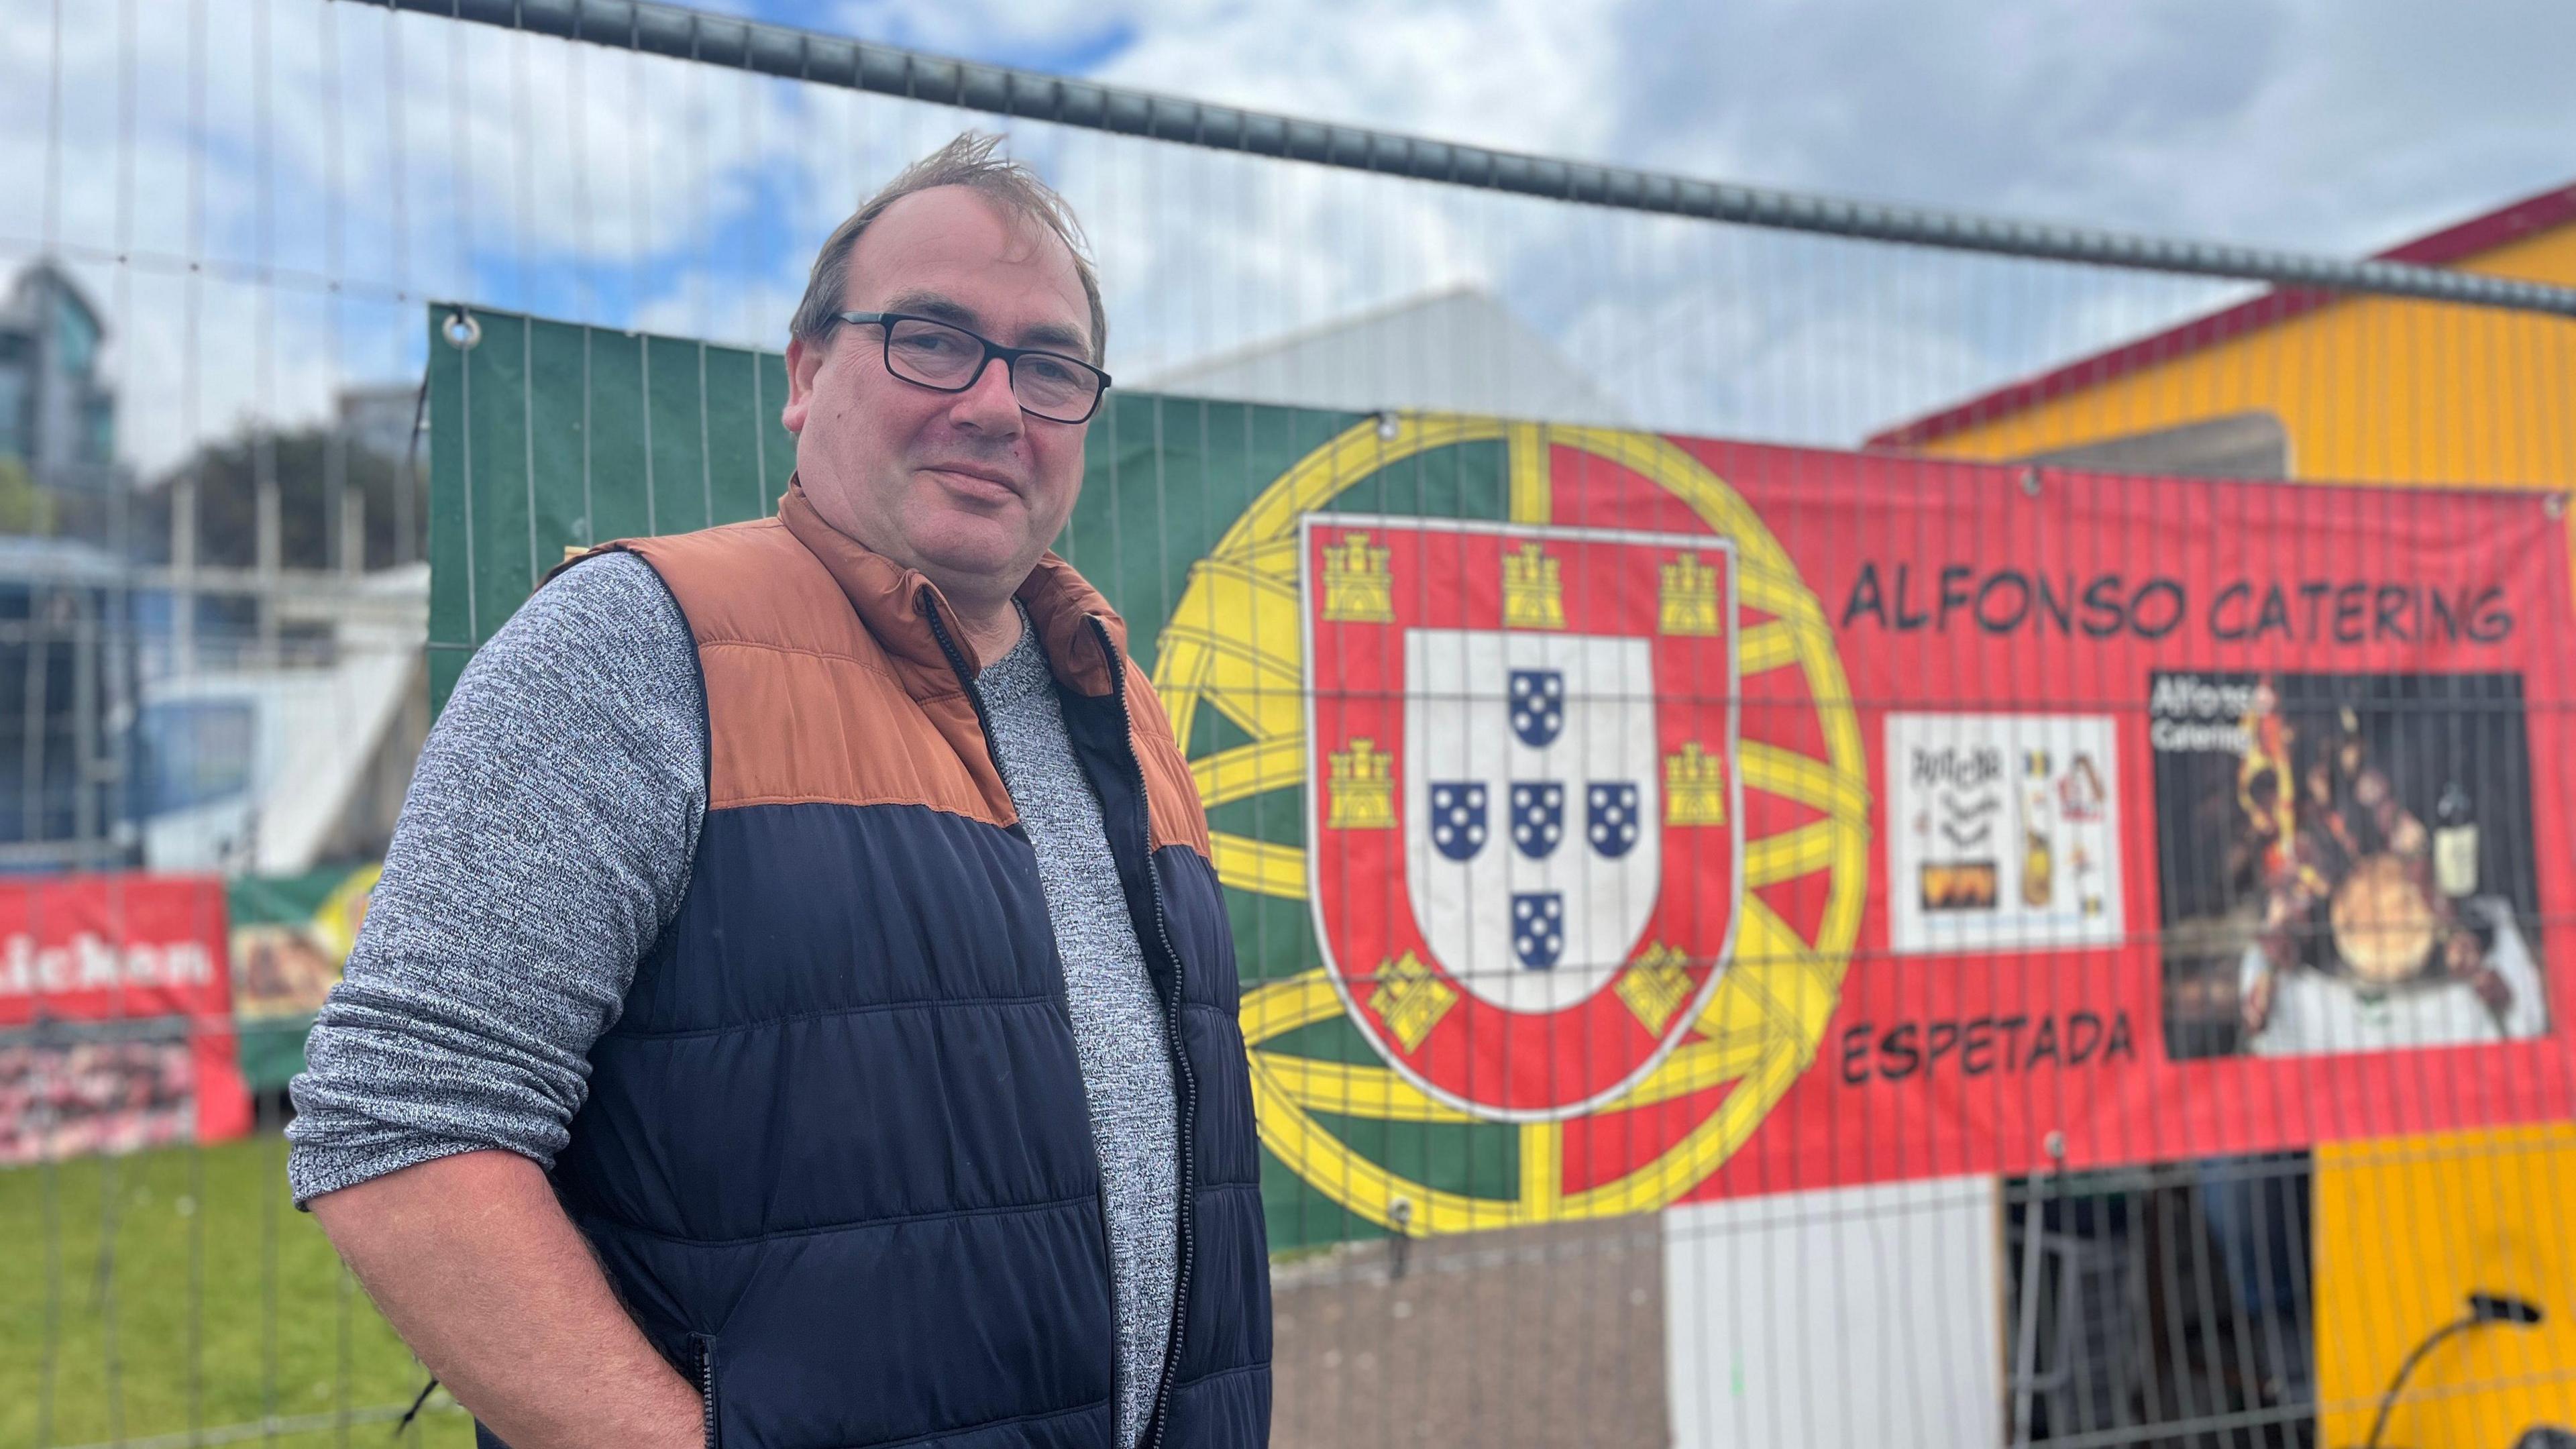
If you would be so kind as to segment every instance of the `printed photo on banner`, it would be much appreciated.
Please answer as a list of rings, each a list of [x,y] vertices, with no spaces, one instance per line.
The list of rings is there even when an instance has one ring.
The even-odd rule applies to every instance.
[[[2168,1051],[2176,1057],[2313,1055],[2527,1039],[2547,1030],[2522,683],[2519,674],[2362,674],[2169,672],[2151,676],[2150,723],[2161,891]]]
[[[227,883],[235,1015],[247,1020],[300,1020],[315,1015],[339,978],[362,924],[381,863],[323,868],[297,875],[239,877]]]
[[[166,875],[27,875],[0,881],[0,1166],[238,1136],[247,1127],[249,1111],[236,1056],[225,950],[222,884],[214,879]]]
[[[1899,954],[2012,951],[2117,944],[2124,938],[2116,730],[2110,716],[2017,714],[1899,714],[1886,718],[1890,949]]]
[[[100,1153],[121,1153],[192,1140],[198,1113],[195,1060],[185,1020],[166,1018],[127,1023],[58,1025],[53,1031],[0,1038],[0,1168]]]

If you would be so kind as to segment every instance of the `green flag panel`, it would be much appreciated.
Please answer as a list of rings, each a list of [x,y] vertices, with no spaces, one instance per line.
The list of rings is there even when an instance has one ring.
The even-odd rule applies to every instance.
[[[772,507],[793,463],[792,439],[776,422],[787,389],[783,359],[774,354],[480,311],[469,329],[452,325],[453,308],[431,309],[432,591],[429,651],[433,706],[442,705],[467,657],[504,622],[566,551],[606,539],[682,531],[758,516]]]

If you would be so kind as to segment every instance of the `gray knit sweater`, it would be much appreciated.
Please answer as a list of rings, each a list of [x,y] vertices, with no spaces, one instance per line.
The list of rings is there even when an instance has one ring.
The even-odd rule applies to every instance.
[[[359,940],[307,1043],[308,1070],[294,1079],[289,1180],[298,1202],[436,1157],[489,1147],[514,1151],[549,1168],[586,1093],[590,1046],[615,1023],[635,969],[683,897],[707,795],[702,692],[689,627],[646,563],[624,554],[585,562],[534,596],[471,660],[422,755]],[[1028,632],[979,678],[1003,775],[1031,840],[1060,954],[1103,1181],[1117,1323],[1118,1414],[1124,1444],[1139,1442],[1166,1355],[1176,1273],[1177,1119],[1161,1010],[1130,923],[1096,799],[1072,756],[1044,657]]]

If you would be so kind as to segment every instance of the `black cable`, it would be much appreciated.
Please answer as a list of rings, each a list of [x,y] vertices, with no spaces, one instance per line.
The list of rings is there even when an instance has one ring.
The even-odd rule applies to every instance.
[[[2509,1323],[2525,1327],[2538,1325],[2543,1315],[2539,1306],[2524,1299],[2475,1291],[2468,1296],[2469,1312],[2437,1328],[2410,1352],[2383,1393],[2373,1424],[2362,1449],[2377,1449],[2403,1382],[2434,1347],[2456,1334],[2491,1323]]]
[[[2472,1313],[2448,1322],[2418,1344],[2403,1362],[2382,1396],[2371,1430],[2364,1443],[2364,1449],[2378,1449],[2384,1429],[2402,1385],[2411,1372],[2433,1348],[2450,1337],[2480,1325],[2485,1321]]]
[[[393,1437],[399,1439],[420,1413],[429,1397],[440,1386],[440,1381],[434,1374],[424,1385],[410,1406],[393,1428]]]

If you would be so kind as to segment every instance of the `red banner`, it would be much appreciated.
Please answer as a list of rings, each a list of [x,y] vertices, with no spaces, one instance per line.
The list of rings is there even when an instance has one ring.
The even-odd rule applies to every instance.
[[[1283,472],[1199,568],[1166,633],[1156,680],[1181,721],[1213,708],[1248,739],[1204,747],[1195,762],[1224,802],[1304,748],[1302,872],[1282,862],[1271,816],[1235,811],[1218,837],[1219,870],[1244,891],[1306,898],[1321,966],[1248,984],[1243,1015],[1266,1144],[1308,1183],[1375,1220],[1440,1231],[1650,1208],[1678,1200],[1943,1175],[2151,1163],[2571,1115],[2570,990],[2570,538],[2550,496],[2112,476],[1439,418],[1354,428]],[[1509,454],[1508,523],[1352,506],[1415,460],[1491,439]],[[1458,1167],[1412,1174],[1338,1124],[1368,1117],[1460,1127],[1516,1123],[1509,1181],[1474,1176],[1484,1137],[1455,1139]],[[1303,671],[1303,720],[1278,707],[1290,670]]]
[[[190,1140],[213,1142],[248,1131],[250,1110],[237,1059],[225,946],[227,922],[223,884],[211,878],[108,875],[0,878],[0,1163],[15,1163]]]
[[[1867,778],[1871,870],[1850,964],[1812,1061],[1753,1138],[1697,1196],[1947,1173],[2144,1162],[2567,1115],[2576,1102],[2563,1025],[2569,1018],[2569,662],[2568,534],[2544,497],[2219,483],[1936,464],[1675,440],[1738,491],[1784,551],[1831,633]],[[1556,519],[1565,526],[1704,532],[1685,501],[1595,456],[1559,456]],[[1831,760],[1810,674],[1786,667],[1746,674],[1744,738]],[[1806,941],[1828,934],[1829,877],[1817,872],[1751,890]],[[1747,830],[1757,842],[1831,816],[1797,790],[1749,794]],[[1792,617],[1745,608],[1747,631]]]

